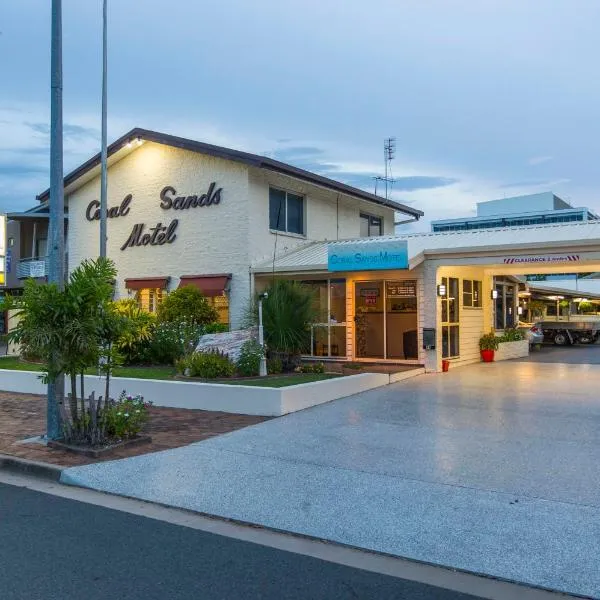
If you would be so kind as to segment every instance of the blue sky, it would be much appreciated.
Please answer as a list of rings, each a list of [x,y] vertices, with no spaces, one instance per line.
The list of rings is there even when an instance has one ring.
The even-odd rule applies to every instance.
[[[383,138],[397,137],[393,197],[427,212],[421,230],[429,219],[462,216],[474,212],[475,202],[551,189],[575,205],[600,210],[597,161],[600,154],[600,79],[598,75],[600,4],[597,0],[286,0],[143,0],[109,0],[109,141],[137,125],[275,157],[373,191],[373,176],[383,173]],[[33,206],[36,194],[48,186],[50,1],[21,0],[0,4],[0,211],[14,210]],[[101,59],[101,0],[63,0],[65,167],[69,171],[99,150]]]

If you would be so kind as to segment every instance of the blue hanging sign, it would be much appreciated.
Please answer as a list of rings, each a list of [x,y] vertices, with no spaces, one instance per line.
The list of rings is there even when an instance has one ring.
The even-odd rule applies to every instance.
[[[386,241],[363,243],[337,243],[328,245],[328,270],[336,272],[345,271],[380,270],[393,269],[409,269],[407,241],[403,240],[386,240]]]

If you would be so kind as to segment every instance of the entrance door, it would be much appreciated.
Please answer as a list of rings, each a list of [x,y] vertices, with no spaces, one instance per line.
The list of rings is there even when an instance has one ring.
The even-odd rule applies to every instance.
[[[383,281],[355,282],[355,320],[356,354],[357,358],[385,358],[384,321],[385,305]]]
[[[355,346],[357,358],[418,360],[417,305],[416,280],[407,280],[397,281],[388,280],[382,281],[355,282]]]

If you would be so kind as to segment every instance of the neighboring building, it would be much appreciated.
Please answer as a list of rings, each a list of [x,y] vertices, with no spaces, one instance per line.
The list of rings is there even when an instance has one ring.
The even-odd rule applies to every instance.
[[[275,257],[311,240],[331,240],[394,234],[395,213],[417,220],[423,212],[341,183],[269,158],[141,129],[134,129],[108,147],[108,192],[109,198],[107,255],[115,262],[118,272],[117,297],[135,297],[146,310],[154,311],[165,294],[183,284],[195,284],[210,298],[225,323],[237,328],[244,318],[252,292],[253,281],[250,270],[255,264]],[[99,256],[99,234],[100,156],[96,156],[65,177],[65,203],[68,208],[68,267],[70,271],[83,260]],[[21,222],[21,259],[19,266],[25,274],[30,257],[35,264],[42,258],[41,240],[48,236],[37,217],[50,197],[48,189],[40,195],[41,207],[11,217]],[[31,235],[40,245],[40,251],[33,250]]]
[[[477,203],[477,212],[476,216],[453,219],[436,220],[431,222],[431,231],[436,232],[463,231],[481,229],[530,226],[598,220],[598,215],[586,208],[575,208],[551,192],[539,193]]]

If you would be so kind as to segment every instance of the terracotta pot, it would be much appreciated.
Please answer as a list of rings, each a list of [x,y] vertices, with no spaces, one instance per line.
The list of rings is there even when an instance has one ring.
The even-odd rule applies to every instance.
[[[484,363],[485,362],[492,362],[494,361],[495,351],[493,350],[481,350],[481,357]]]

